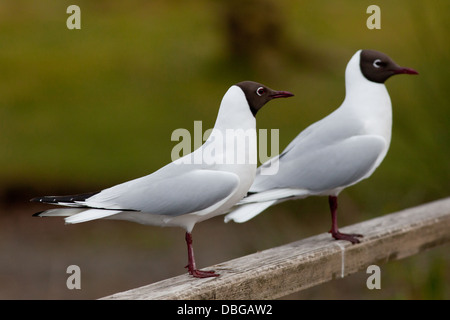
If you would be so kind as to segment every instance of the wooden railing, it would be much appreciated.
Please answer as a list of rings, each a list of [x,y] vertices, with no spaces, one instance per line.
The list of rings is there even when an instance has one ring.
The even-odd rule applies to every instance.
[[[380,217],[343,228],[343,232],[355,232],[365,234],[360,243],[352,245],[348,242],[332,240],[330,235],[325,233],[288,244],[252,254],[212,266],[210,268],[218,271],[222,276],[215,278],[197,279],[185,274],[127,291],[114,294],[102,299],[275,299],[337,278],[341,278],[364,269],[373,264],[380,265],[387,262],[417,254],[429,248],[450,242],[450,198],[447,198]]]

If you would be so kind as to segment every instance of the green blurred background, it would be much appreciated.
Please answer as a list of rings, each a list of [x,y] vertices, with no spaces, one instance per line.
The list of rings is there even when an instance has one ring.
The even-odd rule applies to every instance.
[[[2,0],[0,4],[0,254],[0,299],[64,299],[97,298],[183,273],[186,253],[182,230],[140,226],[124,222],[104,221],[65,227],[61,219],[35,219],[30,214],[47,207],[28,204],[31,196],[94,191],[153,172],[170,161],[171,150],[179,142],[171,141],[172,131],[180,127],[193,131],[194,120],[202,120],[204,130],[213,126],[221,98],[231,84],[244,80],[255,80],[276,89],[293,91],[295,98],[273,102],[258,114],[258,128],[280,128],[280,150],[303,129],[337,108],[344,98],[344,70],[349,59],[358,49],[369,48],[386,52],[399,64],[419,70],[420,76],[399,76],[386,81],[393,105],[394,124],[391,148],[385,160],[373,176],[340,194],[340,225],[347,225],[447,196],[450,188],[450,146],[448,129],[450,125],[450,40],[450,1],[378,1],[381,11],[381,30],[369,30],[366,26],[368,1],[306,1],[292,0],[100,1]],[[195,226],[194,237],[198,265],[202,267],[327,231],[329,224],[326,198],[310,198],[269,208],[266,213],[243,225],[222,223],[222,216]],[[450,259],[447,245],[407,259],[382,265],[382,290],[373,292],[365,288],[365,272],[304,291],[288,298],[450,299]],[[65,267],[77,263],[82,269],[82,290],[70,291],[65,287]],[[81,30],[68,30],[66,8],[75,3],[81,8]]]

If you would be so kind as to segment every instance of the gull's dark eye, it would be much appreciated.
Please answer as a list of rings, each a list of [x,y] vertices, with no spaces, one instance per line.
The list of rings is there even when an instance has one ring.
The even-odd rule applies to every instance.
[[[256,94],[259,96],[262,96],[266,91],[264,87],[260,87],[256,90]]]
[[[385,63],[383,63],[380,59],[376,59],[373,63],[373,65],[375,68],[379,68],[385,65]]]

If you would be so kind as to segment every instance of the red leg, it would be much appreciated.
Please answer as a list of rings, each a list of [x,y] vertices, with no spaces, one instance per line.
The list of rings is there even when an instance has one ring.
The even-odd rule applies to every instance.
[[[356,238],[360,237],[364,236],[360,234],[347,234],[339,232],[338,228],[337,219],[337,197],[335,196],[329,196],[329,203],[332,219],[332,223],[331,230],[329,231],[332,235],[333,238],[337,240],[345,240],[349,241],[354,244],[361,242]]]
[[[186,267],[191,275],[197,278],[216,277],[220,275],[214,272],[216,271],[208,271],[198,270],[196,267],[193,249],[192,242],[192,237],[191,233],[187,232],[186,233],[186,237],[185,237],[187,245],[188,251],[188,264]]]

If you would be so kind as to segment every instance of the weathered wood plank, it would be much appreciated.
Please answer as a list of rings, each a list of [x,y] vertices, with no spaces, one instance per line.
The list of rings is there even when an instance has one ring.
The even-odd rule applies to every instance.
[[[127,291],[108,296],[102,299],[272,299],[281,297],[336,278],[343,277],[361,270],[372,264],[380,264],[410,256],[432,247],[450,242],[450,198],[444,199],[394,213],[343,228],[343,232],[364,233],[361,243],[353,245],[348,242],[332,240],[330,235],[325,233],[285,245],[269,249],[212,266],[210,268],[216,270],[222,275],[218,278],[194,279],[186,274]]]

